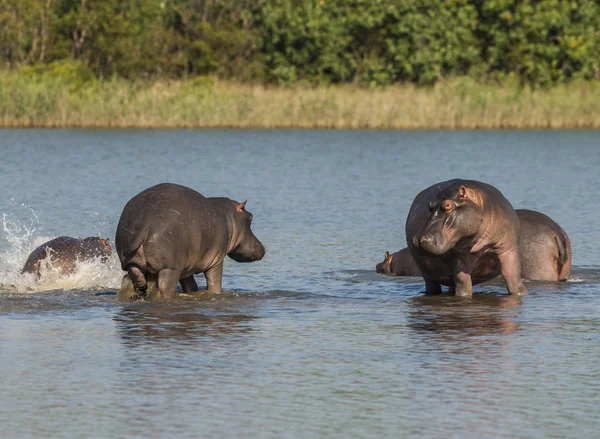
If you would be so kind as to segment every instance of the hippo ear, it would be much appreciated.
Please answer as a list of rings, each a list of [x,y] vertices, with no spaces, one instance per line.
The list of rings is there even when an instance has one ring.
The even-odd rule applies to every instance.
[[[386,251],[385,254],[385,260],[387,261],[390,257],[390,255],[388,251]]]
[[[239,212],[241,212],[245,210],[245,207],[247,203],[247,200],[244,201],[244,202],[237,204],[236,209]]]
[[[480,207],[483,207],[483,200],[481,194],[477,190],[463,186],[461,186],[458,191],[458,197],[461,202],[469,201],[475,204]]]

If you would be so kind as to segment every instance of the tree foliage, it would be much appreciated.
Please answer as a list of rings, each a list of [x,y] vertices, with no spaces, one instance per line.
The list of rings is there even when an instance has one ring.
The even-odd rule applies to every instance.
[[[200,0],[0,0],[0,65],[12,69],[41,65],[71,65],[76,62],[100,79],[115,76],[130,78],[150,77],[179,78],[210,74],[239,80],[282,84],[307,83],[352,83],[375,85],[409,82],[425,85],[451,77],[464,76],[485,80],[514,76],[524,83],[545,86],[576,79],[600,79],[600,2],[593,0]],[[37,66],[33,71],[64,71],[60,68],[41,69]]]

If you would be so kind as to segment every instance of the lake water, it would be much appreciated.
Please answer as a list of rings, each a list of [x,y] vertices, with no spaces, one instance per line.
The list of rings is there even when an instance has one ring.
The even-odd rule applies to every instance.
[[[364,438],[428,437],[433,438],[531,438],[596,437],[599,431],[600,369],[600,131],[290,131],[172,130],[159,131],[63,130],[0,130],[0,212],[3,230],[0,234],[0,437],[133,438]],[[226,196],[243,202],[254,215],[253,229],[268,251],[263,261],[245,265],[226,260],[222,296],[183,296],[169,304],[121,303],[115,297],[123,274],[115,257],[105,266],[92,262],[80,265],[75,275],[50,276],[39,284],[19,272],[31,249],[57,235],[110,237],[112,242],[124,203],[142,190],[163,180],[183,184],[210,196]],[[498,187],[515,207],[539,210],[554,218],[571,236],[574,270],[567,283],[527,283],[530,294],[522,298],[507,296],[503,285],[477,286],[471,301],[448,296],[426,297],[421,279],[384,277],[373,272],[385,253],[405,247],[404,222],[413,197],[424,187],[454,177],[483,180]]]

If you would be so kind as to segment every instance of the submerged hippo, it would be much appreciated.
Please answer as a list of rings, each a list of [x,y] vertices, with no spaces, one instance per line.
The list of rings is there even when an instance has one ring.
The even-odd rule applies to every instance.
[[[111,254],[111,247],[108,239],[102,239],[97,237],[79,238],[74,238],[65,236],[61,236],[45,243],[36,248],[29,256],[22,270],[22,273],[33,273],[39,279],[42,262],[51,262],[53,268],[59,269],[61,274],[65,275],[73,272],[78,261],[85,261],[99,256],[104,263]]]
[[[244,209],[247,202],[239,203],[227,198],[207,198],[192,189],[175,184],[163,183],[145,190],[131,199],[124,208],[117,228],[115,245],[123,270],[127,271],[139,296],[146,297],[147,282],[156,280],[159,293],[164,299],[174,298],[178,280],[184,292],[199,290],[193,276],[197,273],[205,273],[208,292],[220,293],[221,289],[224,257],[228,256],[238,262],[250,262],[262,259],[266,250],[251,230],[252,214]]]
[[[520,222],[520,240],[519,244],[521,263],[521,270],[523,278],[531,280],[546,281],[566,281],[570,275],[571,263],[571,246],[569,238],[565,231],[549,217],[539,212],[525,209],[516,209]]]
[[[418,194],[413,202],[408,215],[405,229],[408,247],[425,280],[427,293],[441,294],[441,285],[448,285],[457,296],[472,296],[472,285],[489,280],[500,274],[504,277],[509,294],[523,295],[528,294],[521,277],[521,268],[519,246],[520,223],[517,214],[508,200],[494,186],[477,181],[456,179],[435,184]]]
[[[376,265],[376,272],[378,273],[397,276],[421,276],[421,272],[412,257],[408,248],[405,248],[391,255],[386,250],[384,261]]]

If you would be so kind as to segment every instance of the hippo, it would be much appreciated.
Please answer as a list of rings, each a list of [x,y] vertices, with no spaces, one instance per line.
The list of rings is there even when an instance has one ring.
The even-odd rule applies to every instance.
[[[404,248],[399,251],[391,255],[386,250],[384,261],[376,265],[376,272],[378,273],[397,276],[421,276],[421,272],[412,257],[408,248]]]
[[[97,237],[79,238],[75,238],[64,236],[60,236],[41,245],[34,250],[29,256],[22,270],[22,273],[33,273],[38,280],[41,276],[40,270],[42,262],[50,258],[53,267],[59,269],[61,274],[65,275],[73,272],[78,261],[84,261],[99,257],[102,262],[106,262],[111,253],[111,248],[109,240]]]
[[[430,294],[441,294],[441,285],[449,285],[450,291],[459,296],[468,297],[472,296],[472,286],[491,279],[501,274],[505,281],[508,293],[518,295],[528,294],[522,280],[519,245],[520,222],[517,214],[508,200],[495,187],[479,181],[455,179],[435,184],[419,193],[414,199],[407,218],[405,230],[408,247],[426,283],[426,292]]]
[[[519,244],[521,263],[521,270],[523,278],[531,280],[544,281],[566,281],[570,274],[572,256],[569,237],[561,227],[549,217],[539,212],[525,209],[516,209],[520,222],[520,239]]]
[[[160,298],[174,299],[178,281],[184,292],[198,291],[198,287],[193,275],[199,273],[205,274],[208,292],[221,293],[224,257],[228,256],[238,262],[251,262],[261,260],[265,254],[265,248],[251,231],[252,214],[245,209],[246,201],[239,203],[227,198],[207,198],[191,188],[171,183],[162,183],[147,189],[135,196],[125,205],[117,227],[115,245],[122,269],[127,272],[133,284],[138,298],[145,298],[149,282],[156,282]]]
[[[520,224],[520,230],[519,247],[521,263],[521,274],[523,279],[535,281],[566,281],[570,275],[571,261],[571,247],[569,237],[561,227],[549,217],[539,212],[525,209],[516,209]],[[384,261],[376,265],[377,273],[400,276],[420,276],[421,274],[408,249],[405,248],[391,255],[386,252]]]

